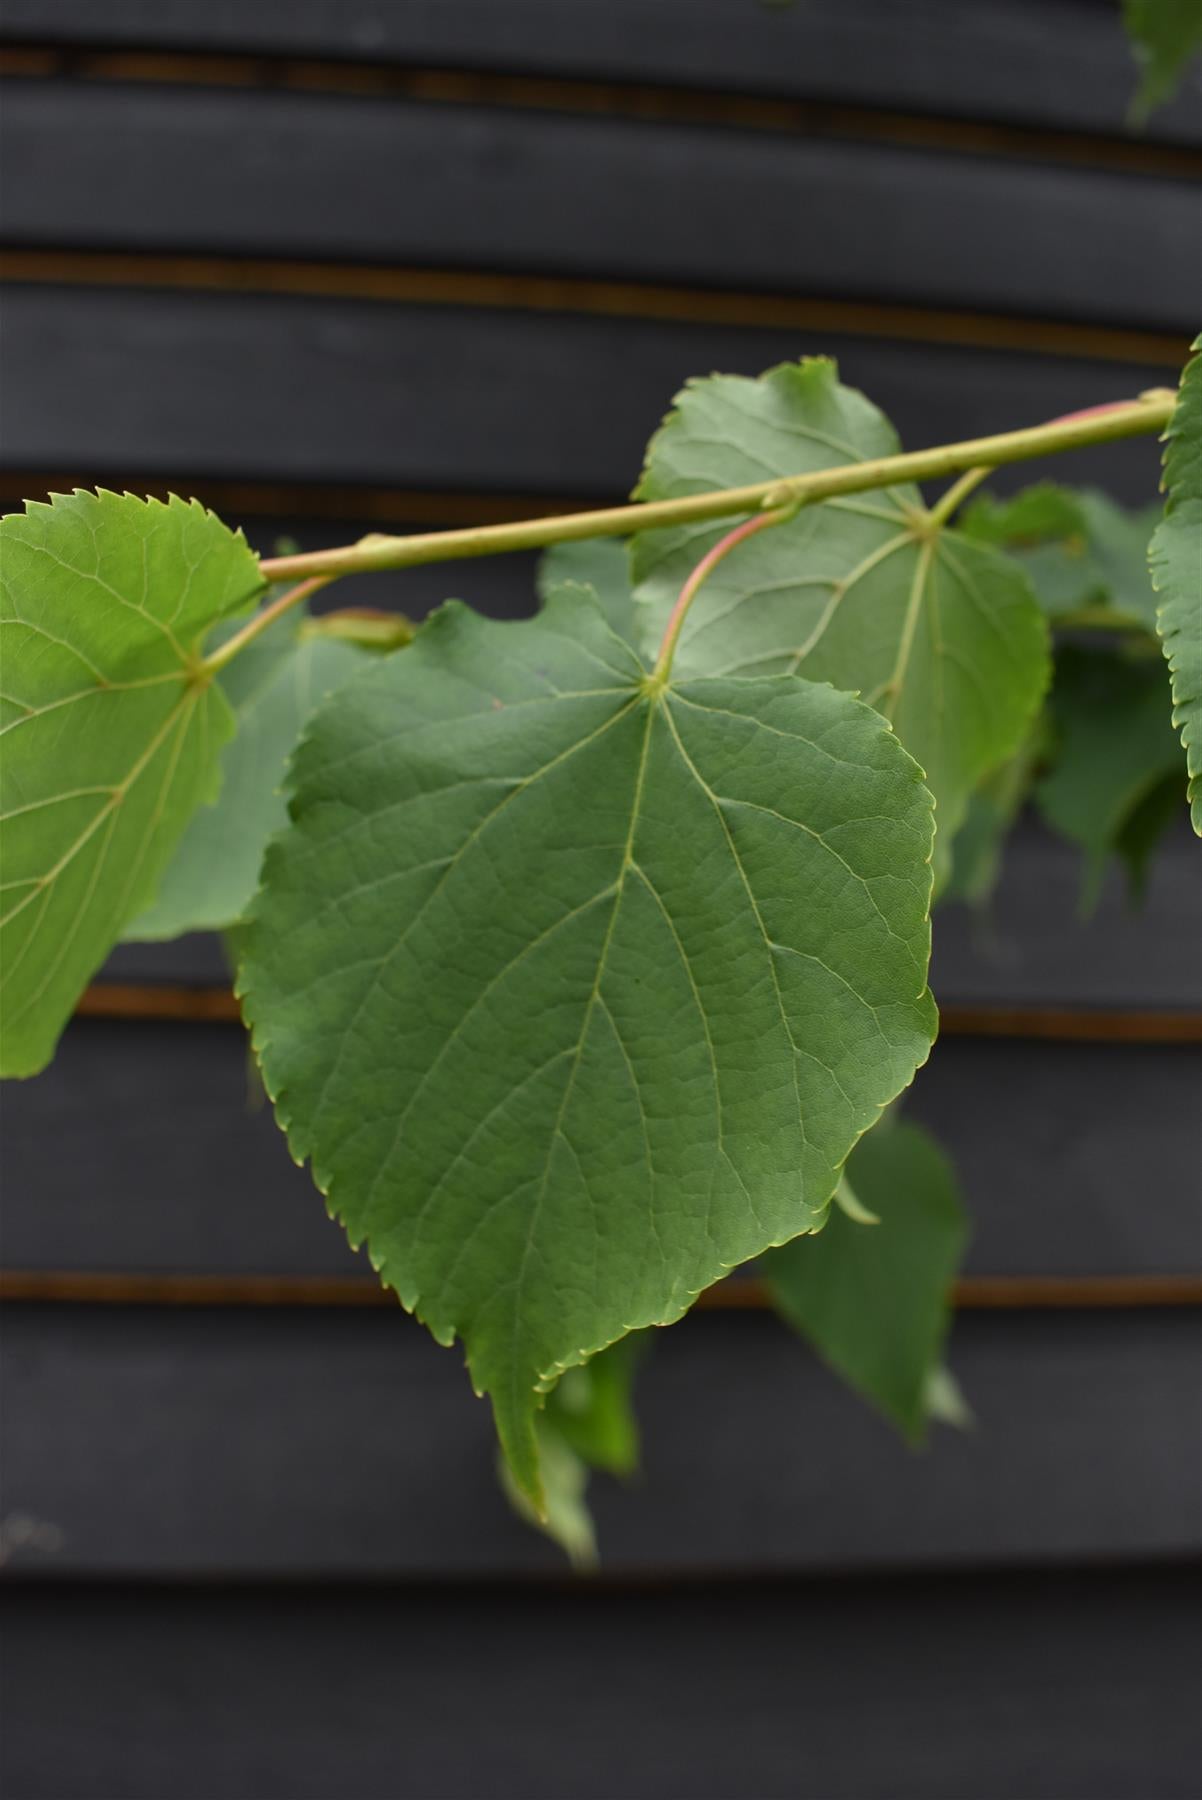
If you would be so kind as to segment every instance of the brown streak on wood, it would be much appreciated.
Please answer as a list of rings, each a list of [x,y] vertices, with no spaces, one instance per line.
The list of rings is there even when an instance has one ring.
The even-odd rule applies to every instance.
[[[377,524],[447,526],[499,523],[587,510],[623,499],[621,495],[546,498],[542,495],[509,495],[434,493],[374,486],[320,486],[297,483],[228,481],[197,476],[164,479],[160,473],[130,472],[102,473],[0,470],[0,508],[11,508],[58,493],[101,485],[166,500],[172,492],[196,498],[223,517],[304,517]]]
[[[761,96],[639,82],[622,82],[264,55],[91,50],[23,45],[0,51],[0,75],[18,79],[72,79],[81,81],[254,89],[399,99],[433,105],[543,112],[894,145],[924,150],[1121,170],[1143,175],[1190,179],[1202,175],[1202,154],[1194,149],[1109,134],[930,116],[846,103]]]
[[[1202,1044],[1202,1013],[1091,1008],[948,1006],[941,1010],[941,1031],[947,1035],[1077,1042],[1168,1044]],[[104,982],[95,983],[84,991],[76,1007],[77,1016],[88,1018],[217,1022],[237,1021],[240,1015],[236,999],[227,988],[146,983]]]
[[[92,985],[82,993],[76,1007],[76,1017],[124,1020],[220,1023],[239,1022],[241,1015],[237,1000],[230,989],[204,986],[178,986],[105,982]]]
[[[941,1009],[941,1031],[946,1035],[1039,1039],[1068,1042],[1115,1042],[1156,1044],[1202,1043],[1202,1014],[1156,1010],[1009,1006],[966,1007],[952,1006]]]
[[[113,287],[349,299],[369,303],[544,313],[823,333],[873,339],[1015,351],[1177,370],[1189,351],[1185,335],[918,306],[722,291],[652,283],[268,258],[17,249],[0,253],[0,279],[14,284]]]
[[[175,1274],[47,1270],[0,1271],[0,1300],[10,1303],[147,1306],[393,1308],[400,1306],[396,1294],[368,1276],[331,1276]],[[1084,1276],[967,1277],[953,1285],[952,1300],[962,1310],[1121,1309],[1140,1307],[1190,1307],[1202,1304],[1202,1278],[1174,1275]],[[698,1310],[769,1311],[772,1304],[766,1283],[754,1277],[731,1277],[703,1292],[694,1304]]]

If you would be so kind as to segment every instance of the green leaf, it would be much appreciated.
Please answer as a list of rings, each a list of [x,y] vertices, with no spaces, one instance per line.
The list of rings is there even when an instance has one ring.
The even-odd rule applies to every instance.
[[[586,1364],[566,1371],[546,1401],[544,1419],[588,1466],[616,1475],[629,1475],[637,1468],[639,1455],[638,1429],[632,1406],[633,1379],[638,1364],[649,1344],[646,1333],[633,1333],[610,1346]]]
[[[1155,109],[1171,98],[1186,65],[1202,43],[1202,9],[1197,0],[1123,0],[1124,23],[1142,73],[1141,83],[1131,107],[1132,122],[1141,123]]]
[[[918,770],[877,715],[844,694],[792,677],[661,684],[611,631],[594,602],[567,591],[532,620],[498,625],[450,603],[430,619],[409,650],[369,671],[321,709],[292,763],[292,828],[271,845],[246,933],[240,984],[265,1080],[291,1144],[358,1245],[441,1343],[462,1338],[476,1389],[490,1393],[503,1446],[522,1490],[541,1508],[535,1409],[563,1372],[632,1330],[677,1319],[701,1289],[760,1250],[821,1225],[845,1155],[925,1057],[936,1024],[928,988],[931,809]]]
[[[1147,565],[1147,540],[1159,513],[1155,503],[1136,509],[1123,508],[1104,494],[1091,490],[1081,490],[1078,496],[1087,542],[1099,573],[1104,597],[1114,609],[1145,624],[1150,631],[1154,629],[1157,607]]]
[[[1018,748],[1047,683],[1047,627],[1020,568],[991,548],[930,524],[916,489],[908,486],[806,506],[790,521],[748,539],[711,573],[685,620],[676,657],[680,673],[723,676],[797,672],[858,693],[893,723],[902,742],[923,768],[936,800],[939,854],[945,861],[976,782]],[[778,367],[756,380],[718,376],[688,384],[651,446],[638,497],[653,500],[893,454],[899,446],[890,423],[859,392],[839,385],[834,363],[816,359]],[[688,573],[729,526],[709,524],[641,534],[633,544],[637,604],[646,609],[649,639],[657,639]]]
[[[1193,344],[1194,353],[1183,374],[1179,395],[1166,435],[1163,479],[1168,496],[1163,520],[1156,529],[1149,547],[1149,563],[1153,585],[1161,600],[1156,622],[1171,673],[1173,719],[1186,753],[1189,801],[1195,831],[1202,836],[1202,353],[1202,335]]]
[[[1000,875],[1004,844],[1030,793],[1036,769],[1048,753],[1049,723],[1046,711],[1039,712],[1017,753],[1000,767],[989,772],[971,796],[963,825],[953,841],[950,874],[940,894],[941,902],[956,901],[983,908],[992,895]]]
[[[928,1417],[932,1422],[944,1424],[960,1430],[968,1430],[975,1424],[974,1415],[956,1379],[944,1364],[932,1370],[926,1384],[925,1404]]]
[[[32,1075],[46,1064],[80,992],[132,917],[148,905],[189,818],[218,789],[220,752],[234,725],[225,697],[198,672],[202,643],[212,623],[246,607],[263,586],[257,560],[245,542],[198,504],[77,491],[0,520],[0,623],[3,627],[2,771],[0,775],[0,856],[2,860],[3,1051],[0,1069],[5,1075]]]
[[[623,1476],[633,1473],[638,1463],[638,1430],[631,1403],[634,1370],[647,1344],[647,1333],[635,1333],[613,1344],[584,1365],[568,1369],[550,1395],[536,1425],[545,1498],[545,1513],[542,1517],[516,1482],[503,1456],[500,1463],[502,1488],[520,1516],[560,1544],[576,1567],[592,1567],[598,1562],[595,1529],[587,1498],[590,1469]]]
[[[861,1225],[837,1209],[822,1233],[773,1251],[761,1264],[778,1309],[839,1374],[894,1421],[911,1442],[921,1439],[931,1412],[932,1389],[938,1404],[948,1389],[937,1380],[949,1318],[949,1290],[967,1239],[967,1224],[954,1173],[944,1153],[921,1127],[905,1122],[869,1133],[856,1148],[848,1163],[848,1179],[860,1202],[880,1218],[878,1225]]]
[[[1084,522],[1077,492],[1049,480],[1026,487],[1011,496],[1001,497],[985,492],[973,499],[961,514],[961,527],[968,535],[1001,548],[1006,548],[1084,536]]]
[[[1131,510],[1120,506],[1103,493],[1088,489],[1070,489],[1045,481],[1003,501],[983,494],[967,508],[961,523],[966,534],[1009,551],[1024,566],[1040,604],[1053,621],[1087,606],[1106,605],[1153,630],[1157,605],[1147,571],[1147,539],[1159,510],[1154,506]]]
[[[1145,896],[1152,857],[1164,836],[1180,816],[1182,804],[1179,769],[1175,769],[1148,790],[1129,812],[1116,837],[1114,849],[1126,868],[1129,891],[1133,901],[1140,902]]]
[[[554,545],[543,553],[538,564],[537,589],[541,600],[545,605],[551,594],[567,583],[591,588],[612,630],[629,645],[639,649],[638,629],[630,576],[630,550],[626,540],[600,538]]]
[[[225,930],[240,919],[256,889],[266,843],[288,820],[281,789],[287,762],[305,723],[320,700],[362,668],[371,652],[329,636],[311,635],[304,628],[304,615],[299,608],[286,613],[222,671],[218,683],[236,718],[236,734],[222,753],[220,791],[216,804],[198,809],[185,830],[152,904],[127,927],[124,937],[139,941],[172,938],[190,930]]]
[[[1159,661],[1140,660],[1068,645],[1060,651],[1050,707],[1055,739],[1052,769],[1035,787],[1036,800],[1047,822],[1085,851],[1086,869],[1082,903],[1087,912],[1096,901],[1108,855],[1124,846],[1124,834],[1135,830],[1127,850],[1140,866],[1150,853],[1149,830],[1155,818],[1138,819],[1138,810],[1179,766],[1180,752],[1172,729],[1165,671]],[[1162,826],[1167,822],[1162,808],[1157,816]]]
[[[498,1459],[498,1473],[503,1493],[520,1517],[555,1541],[566,1553],[576,1569],[592,1569],[598,1561],[594,1522],[586,1499],[590,1472],[586,1463],[542,1417],[534,1423],[542,1485],[542,1506],[534,1502],[503,1455]]]

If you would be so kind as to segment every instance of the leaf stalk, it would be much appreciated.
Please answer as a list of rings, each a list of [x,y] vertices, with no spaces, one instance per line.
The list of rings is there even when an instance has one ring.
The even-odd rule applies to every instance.
[[[784,522],[795,515],[797,508],[795,504],[772,511],[761,513],[737,526],[719,540],[694,567],[683,585],[667,622],[653,673],[653,680],[661,686],[666,684],[676,647],[685,617],[700,588],[719,563],[743,541],[762,530]]]
[[[319,575],[300,583],[284,593],[254,616],[247,624],[204,659],[200,666],[201,673],[210,678],[226,667],[238,654],[267,630],[292,607],[305,601],[335,578],[330,575]],[[264,562],[261,566],[266,574],[267,566]]]

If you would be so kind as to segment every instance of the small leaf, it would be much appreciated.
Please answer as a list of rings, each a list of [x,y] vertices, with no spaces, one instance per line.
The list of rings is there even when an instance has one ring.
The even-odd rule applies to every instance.
[[[1156,505],[1132,510],[1120,506],[1103,493],[1089,489],[1070,489],[1045,481],[1003,501],[983,494],[965,512],[961,526],[967,535],[1007,550],[1025,568],[1040,604],[1053,621],[1087,606],[1105,605],[1153,630],[1157,602],[1147,572],[1147,539],[1158,512]]]
[[[1133,123],[1143,123],[1150,113],[1171,97],[1185,67],[1202,43],[1202,9],[1197,0],[1123,0],[1124,23],[1142,71],[1141,83],[1130,110]]]
[[[45,1066],[79,994],[132,917],[149,904],[189,818],[218,789],[220,749],[234,727],[229,705],[199,668],[203,640],[214,622],[248,606],[263,585],[257,560],[244,541],[198,504],[77,491],[0,520],[0,623],[3,627],[2,782],[0,789],[0,854],[2,858],[3,1074],[28,1076]]]
[[[228,929],[240,919],[256,889],[266,843],[288,820],[281,788],[288,761],[304,724],[321,699],[365,666],[371,653],[331,636],[307,634],[303,614],[297,609],[285,614],[232,661],[217,680],[236,718],[236,734],[223,752],[220,794],[215,805],[198,810],[185,830],[152,904],[127,927],[124,937],[136,941],[172,938],[188,931]]]
[[[1004,845],[1029,796],[1036,770],[1048,754],[1050,727],[1046,709],[1038,713],[1017,754],[985,777],[970,797],[965,819],[953,842],[950,874],[939,895],[941,903],[957,901],[983,909],[992,895],[1000,875]]]
[[[789,521],[748,539],[711,574],[686,618],[676,654],[680,673],[731,676],[792,672],[854,691],[892,721],[900,739],[923,768],[936,801],[937,849],[944,866],[972,790],[985,773],[1017,750],[1048,680],[1047,628],[1021,569],[990,547],[930,524],[916,489],[906,486],[805,506]],[[688,384],[651,446],[637,496],[654,500],[893,454],[899,448],[891,425],[860,393],[839,384],[834,363],[817,359],[778,367],[756,380],[718,376]],[[633,547],[637,605],[647,610],[646,631],[656,640],[688,573],[729,525],[704,525],[639,534]]]
[[[880,1223],[879,1215],[872,1212],[866,1207],[855,1192],[845,1173],[840,1179],[834,1194],[834,1202],[851,1221],[863,1225],[875,1225]]]
[[[626,540],[600,538],[554,545],[544,552],[538,564],[537,586],[540,599],[545,605],[552,593],[567,583],[590,588],[612,630],[636,650],[640,647],[630,574],[630,550]]]
[[[838,1373],[889,1416],[912,1442],[922,1438],[931,1411],[931,1389],[938,1376],[949,1317],[949,1292],[968,1234],[954,1172],[942,1151],[922,1128],[904,1121],[867,1135],[849,1158],[848,1178],[857,1195],[881,1221],[869,1228],[834,1210],[823,1232],[771,1252],[761,1264],[778,1308]]]
[[[625,1476],[633,1473],[638,1461],[638,1431],[631,1400],[634,1370],[647,1345],[647,1333],[634,1333],[612,1345],[583,1365],[566,1371],[549,1397],[536,1425],[545,1495],[545,1514],[542,1518],[517,1484],[504,1458],[500,1462],[502,1488],[520,1516],[560,1544],[576,1567],[589,1568],[598,1561],[595,1529],[587,1499],[590,1470]]]
[[[557,1432],[541,1417],[535,1426],[542,1483],[542,1503],[541,1510],[518,1481],[511,1466],[503,1455],[498,1460],[498,1473],[503,1493],[520,1517],[555,1541],[565,1552],[574,1567],[583,1571],[595,1567],[598,1558],[594,1523],[587,1502],[589,1471],[587,1464]]]
[[[1135,805],[1120,828],[1113,848],[1126,869],[1129,893],[1133,902],[1138,903],[1145,898],[1152,858],[1161,841],[1181,815],[1182,801],[1179,768],[1175,767],[1171,774],[1163,776],[1159,783],[1151,787]]]
[[[925,1404],[930,1421],[962,1430],[970,1430],[975,1422],[973,1413],[956,1378],[944,1364],[932,1369],[926,1385]]]
[[[1050,481],[1044,481],[1027,487],[1010,496],[1001,497],[985,492],[973,499],[961,515],[961,527],[968,535],[999,548],[1008,548],[1084,536],[1084,520],[1076,491]]]
[[[1166,435],[1164,482],[1168,495],[1164,516],[1149,545],[1149,563],[1153,585],[1162,602],[1156,620],[1172,679],[1173,719],[1186,753],[1189,801],[1195,831],[1202,836],[1202,335],[1193,344],[1194,353],[1183,374],[1179,395]]]
[[[879,716],[846,695],[794,677],[664,684],[650,677],[590,599],[561,591],[534,620],[498,625],[452,603],[433,616],[408,650],[370,670],[321,709],[292,762],[292,827],[272,844],[246,932],[240,984],[267,1087],[298,1160],[312,1159],[316,1183],[383,1277],[443,1344],[462,1337],[476,1388],[491,1395],[501,1440],[520,1487],[542,1509],[535,1416],[539,1400],[571,1368],[633,1329],[671,1322],[726,1269],[822,1223],[845,1155],[924,1059],[936,1025],[928,988],[931,805],[918,771]]]
[[[638,1428],[631,1403],[635,1369],[649,1345],[647,1333],[631,1333],[580,1367],[567,1370],[547,1399],[544,1419],[591,1468],[622,1476],[632,1474],[638,1465],[639,1449]]]
[[[1051,771],[1035,786],[1036,801],[1049,824],[1085,851],[1086,867],[1082,904],[1087,912],[1097,900],[1107,856],[1120,848],[1139,808],[1179,766],[1180,752],[1171,726],[1168,687],[1162,664],[1069,645],[1060,650],[1050,708],[1055,740]],[[1148,830],[1153,821],[1146,818],[1134,827],[1137,838],[1130,848],[1138,861],[1149,853]],[[1161,825],[1168,823],[1162,811],[1158,816]]]

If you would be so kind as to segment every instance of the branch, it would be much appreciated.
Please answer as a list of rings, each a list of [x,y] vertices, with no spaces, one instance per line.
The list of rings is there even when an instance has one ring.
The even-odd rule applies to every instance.
[[[1115,403],[1021,430],[737,488],[554,517],[400,537],[374,534],[341,548],[263,560],[263,576],[272,581],[321,577],[331,580],[347,574],[394,569],[542,547],[560,543],[708,521],[792,503],[801,505],[905,482],[949,478],[979,467],[996,467],[1034,457],[1157,432],[1168,424],[1175,398],[1173,391],[1155,388],[1135,400]]]
[[[1177,397],[1172,390],[1152,389],[1133,400],[1102,405],[1034,427],[735,488],[556,517],[398,537],[375,533],[342,548],[260,560],[266,582],[298,582],[204,661],[205,674],[216,674],[285,612],[340,576],[545,547],[553,544],[716,520],[743,512],[757,515],[749,524],[775,523],[801,505],[908,482],[963,476],[926,517],[939,523],[989,469],[1037,456],[1158,432],[1167,426]],[[719,547],[723,555],[747,534],[739,530]],[[677,628],[693,592],[681,597]],[[670,663],[674,638],[660,650]],[[706,558],[702,576],[714,565]]]

